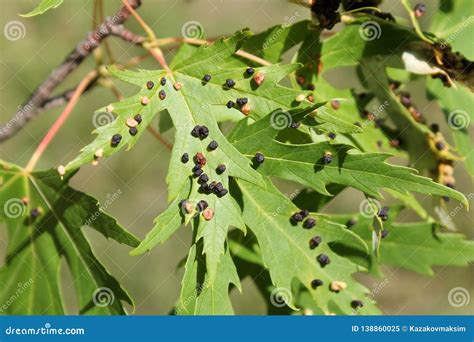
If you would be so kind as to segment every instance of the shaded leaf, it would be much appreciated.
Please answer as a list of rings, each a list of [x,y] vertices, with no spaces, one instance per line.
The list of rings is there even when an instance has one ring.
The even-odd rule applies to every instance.
[[[474,119],[472,112],[472,108],[474,108],[474,97],[472,93],[466,89],[461,87],[457,89],[443,87],[440,83],[435,80],[428,80],[428,95],[437,100],[444,114],[456,147],[461,156],[465,158],[465,165],[471,176],[474,176],[474,147],[469,132],[469,128]]]
[[[54,170],[29,174],[19,167],[2,162],[0,166],[1,191],[0,198],[2,205],[0,220],[6,223],[9,241],[5,265],[0,270],[0,301],[5,304],[16,293],[18,284],[31,283],[19,297],[4,311],[9,314],[65,314],[61,297],[59,273],[61,259],[64,257],[71,273],[81,314],[125,314],[121,300],[133,306],[133,301],[119,283],[106,269],[95,256],[87,239],[82,230],[82,226],[88,225],[106,237],[133,247],[138,246],[138,240],[131,234],[125,230],[111,217],[104,212],[94,198],[73,189],[67,185],[72,173],[63,182]],[[108,295],[106,305],[102,305],[101,295]],[[93,298],[100,304],[96,306]]]
[[[472,43],[472,30],[469,26],[473,24],[473,20],[472,14],[467,11],[470,7],[472,11],[472,2],[468,0],[444,0],[439,2],[439,9],[433,13],[432,20],[430,26],[430,30],[440,38],[442,38],[452,46],[454,51],[458,51],[465,55],[468,59],[474,59],[474,47]]]
[[[378,262],[382,264],[405,269],[430,276],[434,276],[433,266],[454,266],[465,267],[474,261],[474,242],[465,238],[462,234],[441,232],[439,225],[433,222],[394,223],[401,208],[390,208],[391,219],[384,223],[384,227],[389,233],[381,242],[379,250],[380,254]],[[358,222],[350,229],[368,243],[371,241],[371,233],[370,229],[371,219],[357,215],[336,215],[331,218],[338,222],[343,223],[356,216]],[[363,250],[360,250],[360,257],[357,262],[366,268],[371,263],[378,263],[374,257],[368,258],[363,257]]]
[[[233,309],[228,295],[229,289],[229,285],[233,284],[240,289],[240,281],[234,264],[228,250],[222,256],[218,268],[219,277],[214,281],[210,281],[208,277],[204,272],[204,262],[201,257],[202,252],[197,251],[202,246],[193,245],[190,249],[185,267],[185,272],[182,282],[182,288],[179,301],[176,307],[176,313],[182,315],[228,315],[233,314]]]

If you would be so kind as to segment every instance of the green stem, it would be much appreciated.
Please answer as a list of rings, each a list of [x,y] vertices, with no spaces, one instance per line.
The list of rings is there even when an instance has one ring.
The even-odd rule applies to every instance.
[[[379,8],[370,6],[366,6],[368,7],[363,7],[352,10],[346,12],[342,12],[341,15],[346,15],[361,12],[367,10],[371,10],[379,12],[382,12]]]
[[[434,44],[434,41],[430,39],[423,33],[419,24],[416,18],[416,16],[409,1],[410,0],[401,0],[401,2],[405,8],[409,15],[412,23],[416,32],[421,39],[426,42],[430,44]]]

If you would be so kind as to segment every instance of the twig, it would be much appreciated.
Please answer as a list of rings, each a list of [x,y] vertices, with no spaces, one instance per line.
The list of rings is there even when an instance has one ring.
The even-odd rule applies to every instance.
[[[39,111],[43,111],[47,110],[64,105],[65,104],[71,99],[74,93],[77,88],[77,86],[74,88],[66,91],[59,95],[57,95],[47,99],[40,108],[36,109]],[[96,85],[99,78],[98,74],[95,79],[90,82],[84,91],[84,93],[90,90]]]
[[[134,17],[142,27],[147,34],[150,40],[152,41],[156,40],[156,37],[153,31],[146,23],[138,14],[134,9],[134,8],[130,6],[126,0],[122,0],[122,2],[127,9]]]
[[[103,39],[111,34],[111,27],[121,25],[131,16],[126,6],[123,6],[114,16],[106,20],[94,31],[89,34],[86,39],[80,42],[76,47],[66,58],[63,63],[54,70],[51,73],[42,84],[41,83],[29,98],[17,111],[11,120],[0,128],[0,142],[9,138],[19,131],[23,126],[39,112],[38,109],[42,107],[57,86],[63,82],[69,74],[70,74],[99,46]],[[128,0],[128,3],[131,8],[135,8],[139,7],[141,0]]]
[[[104,40],[104,47],[107,54],[109,58],[109,63],[115,63],[115,58],[114,58],[112,50],[108,41],[106,40]],[[104,11],[103,0],[98,0],[98,13],[100,22],[103,22],[104,20]]]
[[[146,40],[145,37],[136,34],[128,30],[122,25],[119,25],[111,27],[111,35],[118,37],[127,42],[137,45],[142,45],[145,40]]]
[[[161,49],[156,47],[152,47],[154,48],[150,48],[149,51],[153,57],[157,60],[169,76],[170,75],[172,74],[171,70],[168,65],[166,61],[163,53]]]
[[[78,101],[81,95],[89,85],[92,82],[98,77],[98,73],[95,69],[87,74],[77,87],[67,105],[63,111],[56,120],[42,140],[33,154],[25,169],[26,172],[29,173],[33,170],[39,159],[47,147],[64,123],[74,108]]]
[[[76,87],[66,91],[61,94],[51,97],[44,101],[43,105],[36,109],[40,112],[61,106],[67,103],[71,98],[77,86]],[[147,53],[146,55],[136,56],[130,59],[125,63],[121,64],[114,64],[119,68],[125,68],[125,69],[140,63],[151,56]],[[97,81],[102,77],[98,75],[95,79],[91,82],[85,90],[84,93],[94,88],[98,83]]]
[[[157,60],[167,73],[167,74],[171,75],[171,70],[168,65],[162,51],[156,43],[156,37],[154,33],[151,29],[136,11],[127,4],[125,0],[122,0],[124,4],[134,17],[139,23],[147,34],[149,42],[145,41],[142,45],[145,49],[149,51],[152,56]]]
[[[245,59],[253,61],[259,64],[264,66],[268,66],[272,65],[272,63],[266,60],[255,55],[254,55],[242,50],[237,50],[235,54],[238,56],[245,58]]]

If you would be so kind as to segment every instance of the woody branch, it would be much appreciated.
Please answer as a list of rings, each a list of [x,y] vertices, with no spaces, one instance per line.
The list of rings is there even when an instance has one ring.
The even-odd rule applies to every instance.
[[[124,39],[133,39],[133,37],[123,35],[128,32],[121,32],[123,23],[130,17],[130,12],[124,4],[113,17],[108,18],[85,38],[85,39],[78,43],[65,59],[62,64],[52,71],[48,77],[39,85],[33,93],[16,112],[11,120],[5,124],[0,129],[0,142],[4,141],[11,137],[20,130],[23,126],[43,109],[52,105],[66,102],[71,95],[72,91],[67,92],[57,97],[51,97],[52,92],[98,47],[105,38],[113,34],[120,36]],[[131,8],[137,8],[141,5],[141,0],[126,0]]]

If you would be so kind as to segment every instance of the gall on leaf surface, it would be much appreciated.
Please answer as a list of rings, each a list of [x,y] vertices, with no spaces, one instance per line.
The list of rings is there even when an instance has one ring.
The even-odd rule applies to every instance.
[[[172,119],[176,134],[167,180],[169,188],[169,199],[174,201],[190,181],[192,163],[181,163],[181,156],[185,153],[192,157],[199,152],[206,154],[207,162],[202,168],[212,181],[220,181],[226,189],[229,176],[245,180],[264,187],[263,177],[251,167],[250,162],[230,144],[219,128],[213,114],[215,108],[239,112],[238,108],[226,108],[226,103],[230,100],[246,97],[251,107],[250,116],[257,119],[277,108],[308,107],[310,103],[299,103],[294,100],[301,92],[277,84],[281,79],[298,68],[299,64],[279,65],[259,68],[255,68],[255,72],[265,73],[265,80],[259,87],[245,71],[246,68],[222,68],[218,65],[232,54],[251,36],[250,32],[244,30],[207,46],[202,46],[184,60],[171,63],[172,75],[167,75],[163,70],[151,71],[140,70],[136,72],[111,69],[112,74],[122,80],[140,87],[139,93],[120,102],[112,104],[101,109],[113,112],[117,115],[117,120],[97,129],[97,137],[91,144],[83,148],[79,156],[65,167],[70,170],[93,160],[95,151],[102,149],[104,158],[126,146],[132,147],[156,114],[166,109]],[[198,237],[204,237],[203,251],[208,255],[207,261],[210,275],[214,277],[219,257],[224,251],[223,247],[228,225],[243,227],[237,208],[228,195],[218,199],[213,195],[200,196],[207,201],[216,214],[212,220],[199,224]],[[142,121],[135,136],[130,136],[125,121],[137,114],[142,115]],[[209,137],[202,139],[192,137],[190,133],[198,125],[207,127],[210,132]],[[198,197],[198,184],[193,181],[188,193],[188,198],[193,200]],[[110,141],[114,134],[121,134],[122,139],[118,147],[112,147]],[[217,141],[219,147],[214,151],[209,152],[206,148],[211,139]],[[227,170],[222,174],[217,174],[215,170],[220,163],[226,164]],[[139,250],[150,249],[149,240],[145,240]],[[235,84],[232,88],[225,85],[227,79],[233,79]],[[162,87],[158,81],[165,76],[169,81]],[[166,98],[160,100],[159,95],[162,90],[166,93]],[[205,74],[211,75],[210,81],[202,81]],[[151,80],[155,83],[150,90],[146,83]],[[174,86],[178,81],[182,88],[176,90]],[[172,222],[179,222],[178,216],[174,215],[176,220]],[[145,97],[147,104],[142,105]],[[174,210],[180,210],[174,205]]]
[[[350,303],[354,300],[364,300],[368,290],[354,280],[350,274],[363,270],[351,261],[338,255],[331,250],[329,244],[336,241],[346,240],[353,241],[368,253],[368,249],[366,244],[343,226],[329,221],[321,215],[315,216],[318,222],[313,229],[304,229],[301,224],[295,225],[290,221],[290,217],[299,210],[293,203],[268,181],[266,190],[242,180],[237,180],[235,192],[240,191],[243,218],[248,227],[256,237],[260,248],[263,262],[268,269],[273,283],[276,287],[286,289],[290,291],[293,279],[297,279],[311,292],[314,302],[327,314],[331,313],[330,307],[336,306],[340,311],[346,314],[354,313]],[[379,312],[372,300],[367,300],[366,306],[361,310],[360,314],[375,314]],[[348,284],[346,289],[338,292],[330,291],[330,284],[334,281],[340,281]],[[309,240],[316,235],[323,239],[319,246],[313,249],[309,248]],[[318,263],[317,258],[321,253],[329,256],[331,262],[323,267]],[[312,279],[322,279],[325,285],[315,289],[310,288]],[[297,309],[290,298],[287,305],[293,308]]]

